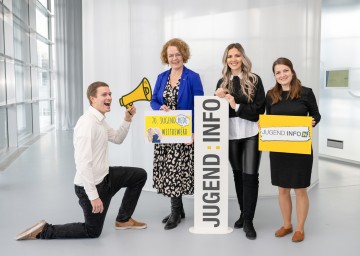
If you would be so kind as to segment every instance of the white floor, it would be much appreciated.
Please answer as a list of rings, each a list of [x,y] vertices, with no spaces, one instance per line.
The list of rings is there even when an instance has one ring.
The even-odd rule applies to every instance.
[[[254,222],[259,237],[253,241],[246,239],[242,228],[226,235],[194,235],[187,230],[193,225],[193,202],[191,198],[184,198],[186,217],[175,230],[165,231],[160,221],[169,211],[169,200],[161,195],[144,191],[141,197],[133,218],[146,222],[149,226],[146,230],[128,231],[119,231],[114,229],[114,219],[122,197],[121,192],[113,199],[101,237],[97,239],[14,241],[14,235],[41,219],[54,224],[83,221],[82,213],[73,190],[74,163],[73,158],[72,134],[68,132],[57,132],[53,131],[43,136],[26,150],[3,171],[0,171],[0,252],[2,256],[23,255],[66,255],[70,256],[113,255],[123,255],[127,256],[144,255],[164,256],[169,255],[179,256],[192,255],[242,255],[246,256],[255,255],[360,255],[360,166],[352,165],[323,159],[319,159],[319,169],[320,183],[310,191],[310,211],[305,229],[306,239],[301,243],[291,243],[291,236],[280,238],[274,237],[274,231],[281,226],[281,217],[276,198],[259,198],[258,205]],[[231,226],[238,217],[239,210],[235,200],[229,200],[229,222]]]

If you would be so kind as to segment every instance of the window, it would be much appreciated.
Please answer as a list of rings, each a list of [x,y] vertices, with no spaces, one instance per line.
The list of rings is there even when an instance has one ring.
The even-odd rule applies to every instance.
[[[4,54],[4,25],[3,12],[3,8],[1,4],[0,7],[0,54]]]
[[[38,9],[36,11],[36,29],[39,34],[44,37],[48,39],[49,37],[49,18],[43,13]]]
[[[7,117],[6,108],[1,108],[0,106],[0,120],[5,120],[0,123],[0,154],[4,152],[5,152],[8,147],[7,129]]]
[[[5,79],[5,64],[4,59],[1,55],[0,57],[0,106],[6,105],[6,96]],[[0,119],[3,120],[5,119]]]
[[[32,126],[33,128],[32,121],[32,104],[28,103],[26,104],[18,104],[17,107],[17,120],[18,134],[18,138],[19,144],[23,144],[26,140],[26,139],[32,135],[33,131]]]
[[[52,31],[53,23],[53,8],[54,4],[53,0],[19,0],[5,1],[0,0],[0,156],[0,160],[7,152],[16,150],[15,146],[20,146],[33,136],[47,130],[54,124],[53,74],[52,65],[53,35]]]
[[[48,128],[52,123],[52,110],[51,101],[40,101],[39,104],[40,122],[40,129],[42,130]]]

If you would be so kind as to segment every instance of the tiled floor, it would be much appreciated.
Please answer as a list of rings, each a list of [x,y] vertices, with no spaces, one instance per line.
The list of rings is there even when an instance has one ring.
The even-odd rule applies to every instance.
[[[276,198],[259,198],[258,205],[254,222],[259,237],[253,241],[246,239],[242,230],[238,230],[226,235],[195,235],[188,231],[193,224],[193,202],[191,198],[184,198],[186,217],[175,230],[165,231],[160,221],[169,211],[169,199],[151,192],[143,192],[133,218],[147,222],[149,227],[145,230],[129,231],[114,230],[114,221],[122,196],[121,192],[113,198],[101,237],[97,239],[30,241],[14,241],[14,235],[43,218],[54,224],[83,221],[82,213],[73,190],[74,167],[72,137],[71,133],[54,131],[43,136],[25,151],[0,174],[0,251],[2,256],[25,255],[66,255],[71,256],[90,255],[153,255],[159,256],[172,255],[176,256],[195,255],[248,255],[358,255],[360,250],[359,236],[360,230],[360,166],[319,159],[319,184],[310,191],[310,211],[306,226],[306,240],[301,243],[291,243],[291,236],[280,238],[274,237],[274,231],[281,226],[281,218]],[[238,216],[238,207],[235,200],[229,200],[229,223],[234,223]]]

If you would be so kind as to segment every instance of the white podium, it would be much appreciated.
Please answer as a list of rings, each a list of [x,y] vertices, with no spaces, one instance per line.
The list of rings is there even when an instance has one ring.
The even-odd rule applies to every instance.
[[[195,149],[194,162],[194,226],[189,229],[190,232],[197,234],[226,234],[232,232],[232,228],[228,227],[228,142],[229,124],[228,115],[229,105],[227,101],[214,96],[195,96],[195,111],[194,118],[195,122],[194,137],[195,140],[194,145]]]

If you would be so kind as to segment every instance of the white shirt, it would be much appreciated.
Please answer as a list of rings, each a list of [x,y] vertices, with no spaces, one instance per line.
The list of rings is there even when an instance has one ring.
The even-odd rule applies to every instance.
[[[238,117],[232,117],[230,118],[229,119],[229,140],[234,140],[252,137],[258,134],[258,122],[254,122]],[[240,104],[236,104],[235,112],[236,111],[237,112],[240,106]],[[238,75],[241,80],[242,77],[242,73]],[[234,76],[231,76],[231,81],[233,77]]]
[[[244,119],[237,117],[231,117],[233,118],[229,118],[229,140],[234,140],[252,137],[258,134],[258,122],[254,122]]]
[[[131,123],[124,120],[118,130],[115,130],[109,127],[105,120],[105,116],[97,110],[91,106],[90,106],[88,110],[80,117],[74,129],[74,135],[73,140],[75,151],[76,174],[74,180],[74,184],[84,187],[86,193],[91,201],[99,197],[96,185],[100,183],[109,172],[108,151],[108,141],[118,144],[123,142],[128,132]]]

